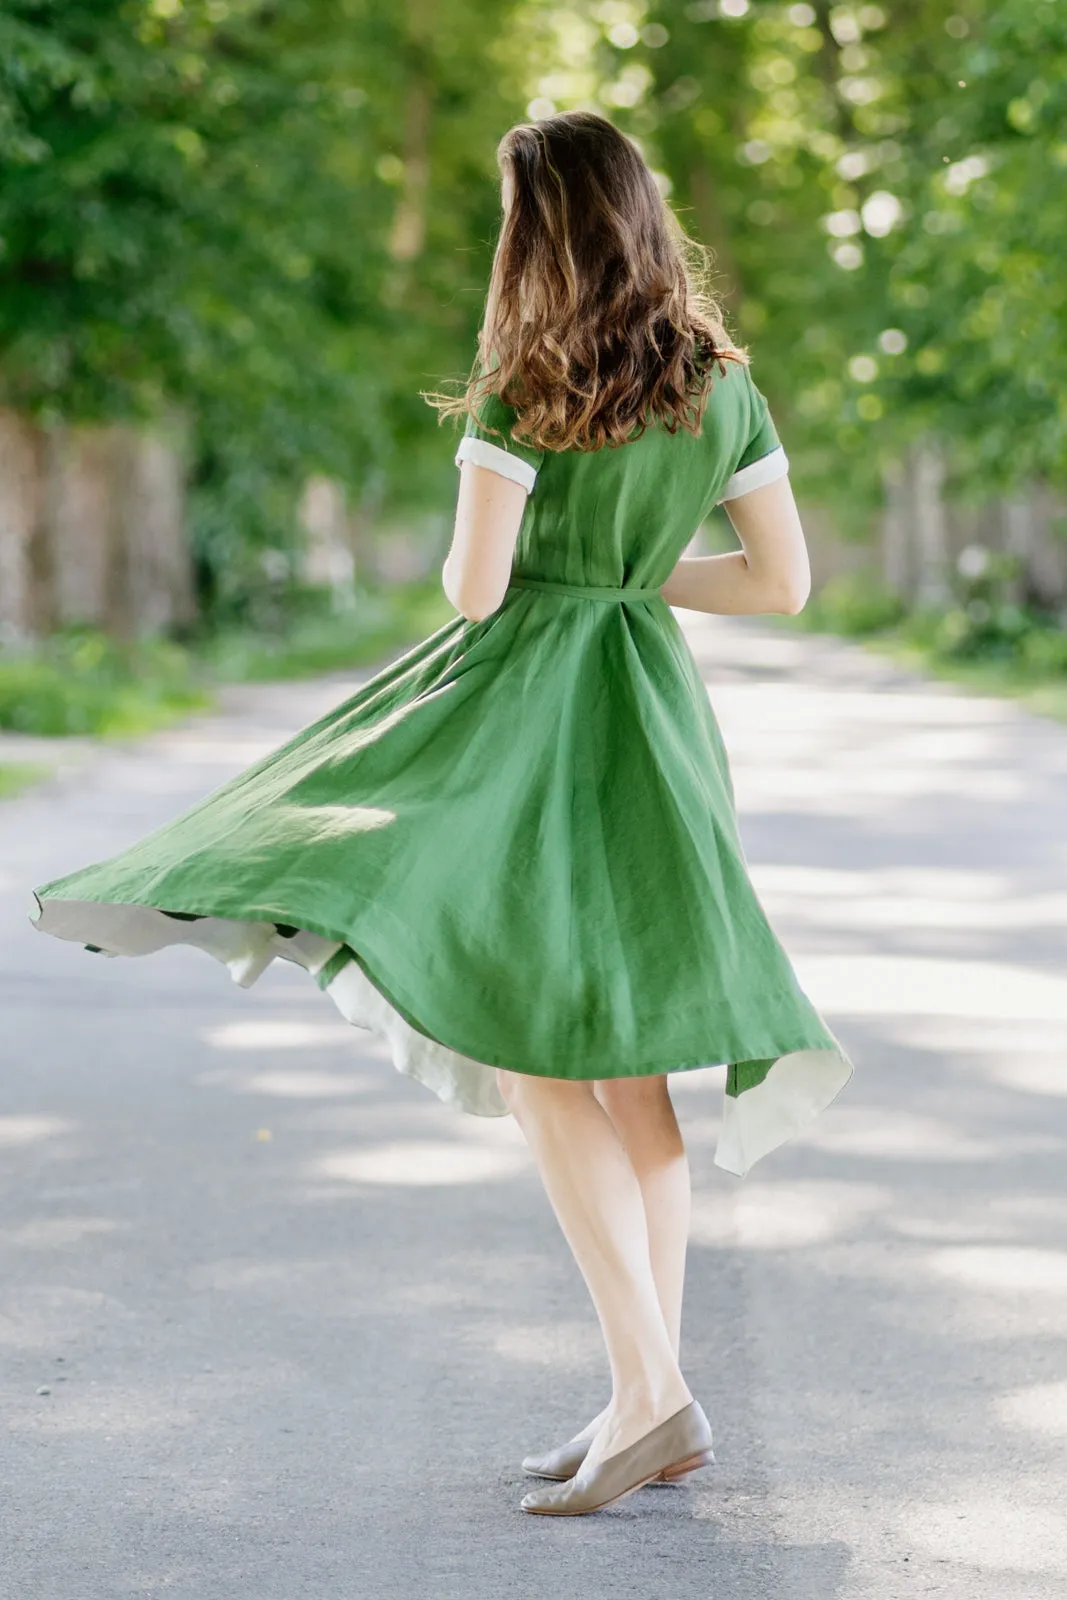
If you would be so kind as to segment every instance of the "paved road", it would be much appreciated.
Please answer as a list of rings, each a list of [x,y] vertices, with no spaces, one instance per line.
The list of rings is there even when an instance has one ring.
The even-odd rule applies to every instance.
[[[1067,729],[909,678],[858,650],[764,625],[703,621],[691,632],[732,752],[747,852],[759,889],[810,991],[858,1063],[855,1082],[809,1137],[765,1161],[743,1184],[712,1168],[721,1069],[677,1079],[697,1185],[686,1332],[688,1372],[716,1427],[719,1467],[688,1486],[645,1491],[600,1517],[554,1523],[521,1515],[519,1458],[601,1404],[605,1380],[589,1310],[511,1121],[465,1119],[398,1075],[295,968],[273,971],[248,993],[195,951],[113,964],[35,934],[24,919],[28,885],[123,846],[341,696],[341,683],[240,691],[223,715],[97,758],[0,811],[0,976],[3,1152],[0,1593],[4,1600],[92,1600],[162,1595],[188,1600],[638,1600],[910,1600],[1044,1600],[1067,1583]]]

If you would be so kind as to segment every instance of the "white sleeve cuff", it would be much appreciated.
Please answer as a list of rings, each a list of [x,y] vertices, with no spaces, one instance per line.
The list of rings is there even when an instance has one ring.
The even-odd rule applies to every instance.
[[[763,487],[788,475],[790,464],[783,448],[779,446],[767,455],[734,473],[728,481],[718,503],[738,498],[756,489]]]
[[[525,460],[490,442],[472,435],[465,435],[460,439],[455,461],[457,467],[464,459],[492,471],[521,485],[529,493],[533,490],[538,471]]]

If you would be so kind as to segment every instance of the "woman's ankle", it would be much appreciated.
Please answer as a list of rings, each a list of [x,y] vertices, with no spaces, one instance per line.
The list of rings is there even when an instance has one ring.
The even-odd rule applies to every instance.
[[[613,1395],[610,1408],[612,1415],[643,1419],[652,1427],[690,1403],[693,1397],[681,1373],[621,1385]]]

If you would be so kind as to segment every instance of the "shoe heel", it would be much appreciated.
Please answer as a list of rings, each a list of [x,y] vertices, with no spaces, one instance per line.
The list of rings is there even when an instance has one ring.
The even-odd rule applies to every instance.
[[[709,1448],[681,1462],[676,1463],[664,1469],[662,1473],[662,1480],[669,1482],[675,1481],[705,1466],[714,1465],[715,1459],[713,1451]]]

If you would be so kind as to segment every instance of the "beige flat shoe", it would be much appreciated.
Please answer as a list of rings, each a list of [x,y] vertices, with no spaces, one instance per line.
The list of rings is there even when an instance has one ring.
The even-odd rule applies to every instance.
[[[522,1469],[528,1475],[553,1481],[564,1482],[575,1476],[584,1461],[589,1449],[591,1439],[571,1441],[541,1456],[530,1455],[522,1460]],[[694,1467],[674,1473],[671,1478],[662,1473],[652,1481],[657,1483],[674,1481],[683,1477]]]
[[[591,1440],[572,1440],[540,1456],[530,1455],[522,1460],[522,1470],[532,1476],[557,1481],[566,1481],[575,1475],[587,1455]]]
[[[603,1460],[584,1477],[580,1472],[558,1487],[532,1492],[523,1497],[521,1508],[531,1514],[580,1515],[596,1511],[614,1503],[647,1484],[660,1479],[670,1481],[714,1462],[711,1427],[700,1405],[693,1401],[628,1447]]]

